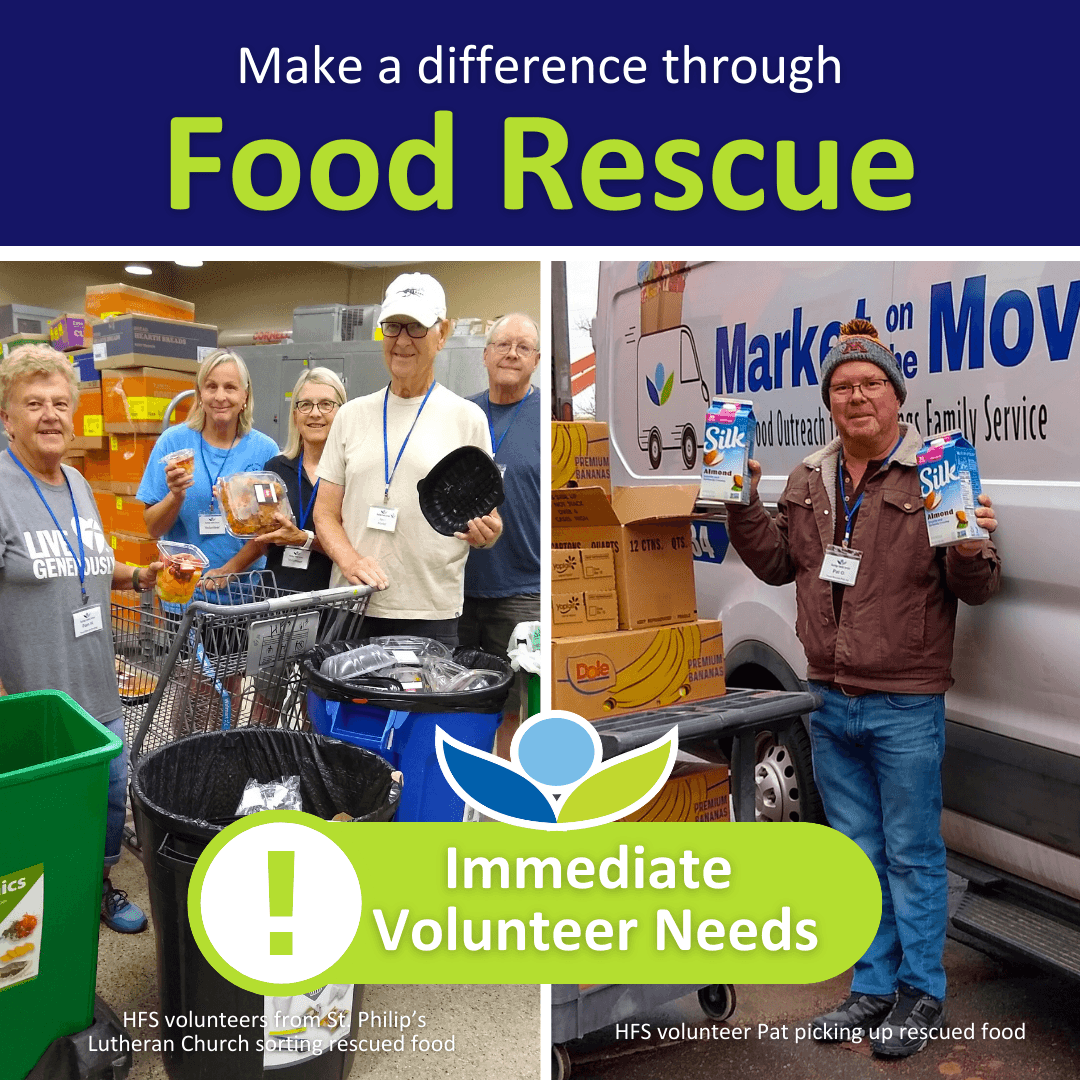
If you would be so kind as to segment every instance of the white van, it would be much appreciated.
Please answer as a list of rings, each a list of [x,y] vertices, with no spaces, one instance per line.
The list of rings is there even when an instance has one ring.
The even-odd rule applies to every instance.
[[[676,422],[662,426],[644,380],[651,360],[643,361],[637,263],[602,263],[595,325],[597,418],[609,422],[613,485],[684,482],[701,474],[683,427],[701,431],[706,403],[713,392],[753,400],[758,423],[755,455],[763,466],[762,499],[774,506],[794,465],[835,435],[818,383],[819,368],[843,321],[858,316],[872,319],[904,371],[909,390],[902,417],[925,435],[960,428],[977,450],[983,487],[998,510],[1003,586],[999,596],[975,610],[960,604],[953,669],[956,685],[948,692],[943,829],[952,865],[972,883],[955,922],[970,933],[997,940],[1059,972],[1080,978],[1080,557],[1080,263],[743,262],[687,264],[680,325],[664,334],[690,340],[703,385],[696,417],[681,406]],[[805,655],[795,636],[795,587],[769,588],[750,575],[728,544],[722,520],[693,526],[699,614],[723,619],[729,685],[796,688],[805,674]],[[820,811],[810,771],[808,738],[798,725],[784,748],[764,739],[758,750],[758,812],[765,818],[816,820]],[[680,430],[680,454],[656,453],[644,428],[657,428],[664,451]]]

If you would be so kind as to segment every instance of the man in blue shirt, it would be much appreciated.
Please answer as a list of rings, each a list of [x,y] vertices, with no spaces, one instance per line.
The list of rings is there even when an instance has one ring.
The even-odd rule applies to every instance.
[[[490,389],[472,397],[488,417],[495,460],[503,475],[505,499],[500,509],[505,529],[500,543],[489,549],[472,549],[466,565],[464,611],[458,627],[460,644],[478,646],[489,652],[506,655],[511,634],[517,623],[540,620],[540,393],[530,382],[539,362],[539,332],[536,323],[527,315],[515,313],[500,317],[489,334],[484,354]],[[508,758],[510,741],[518,725],[519,696],[515,687],[510,693],[496,740],[496,752]]]

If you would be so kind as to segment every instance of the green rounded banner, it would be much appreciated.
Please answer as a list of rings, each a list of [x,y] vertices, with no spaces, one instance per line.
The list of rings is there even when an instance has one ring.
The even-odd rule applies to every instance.
[[[572,832],[542,832],[499,824],[383,823],[329,823],[302,813],[272,810],[248,817],[221,831],[198,860],[189,889],[188,908],[193,933],[206,958],[220,973],[242,987],[264,994],[292,993],[327,982],[484,984],[503,983],[810,983],[824,981],[847,969],[866,950],[880,922],[881,896],[877,875],[857,845],[832,829],[804,823],[617,823]]]

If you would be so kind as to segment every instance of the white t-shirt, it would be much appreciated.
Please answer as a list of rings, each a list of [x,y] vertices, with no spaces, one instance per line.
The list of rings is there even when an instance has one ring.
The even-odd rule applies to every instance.
[[[345,403],[334,420],[319,466],[319,476],[345,489],[342,509],[343,527],[353,547],[360,555],[374,557],[390,581],[387,590],[373,594],[367,611],[372,617],[437,620],[456,618],[462,612],[464,567],[470,549],[466,542],[436,533],[420,512],[417,484],[448,452],[468,444],[492,452],[486,417],[479,407],[437,384],[420,413],[423,397],[403,398],[381,391]],[[383,505],[384,485],[383,400],[387,405],[387,454],[392,478],[387,505],[399,511],[394,533],[368,528],[369,508]],[[346,582],[337,565],[331,580],[332,587]],[[395,471],[395,461],[407,435],[409,439]]]

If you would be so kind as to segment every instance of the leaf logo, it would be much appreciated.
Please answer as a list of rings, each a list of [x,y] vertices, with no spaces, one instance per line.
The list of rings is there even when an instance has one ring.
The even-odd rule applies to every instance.
[[[662,363],[658,363],[655,370],[653,380],[646,376],[646,385],[650,399],[654,405],[661,406],[669,399],[673,388],[673,372],[665,378],[665,371]]]
[[[678,746],[677,726],[655,742],[603,762],[601,740],[592,725],[574,713],[558,711],[530,718],[519,729],[512,742],[510,763],[461,743],[436,727],[436,751],[445,779],[460,797],[491,818],[522,827],[551,831],[566,831],[608,823],[631,813],[652,799],[665,783],[674,764]]]

